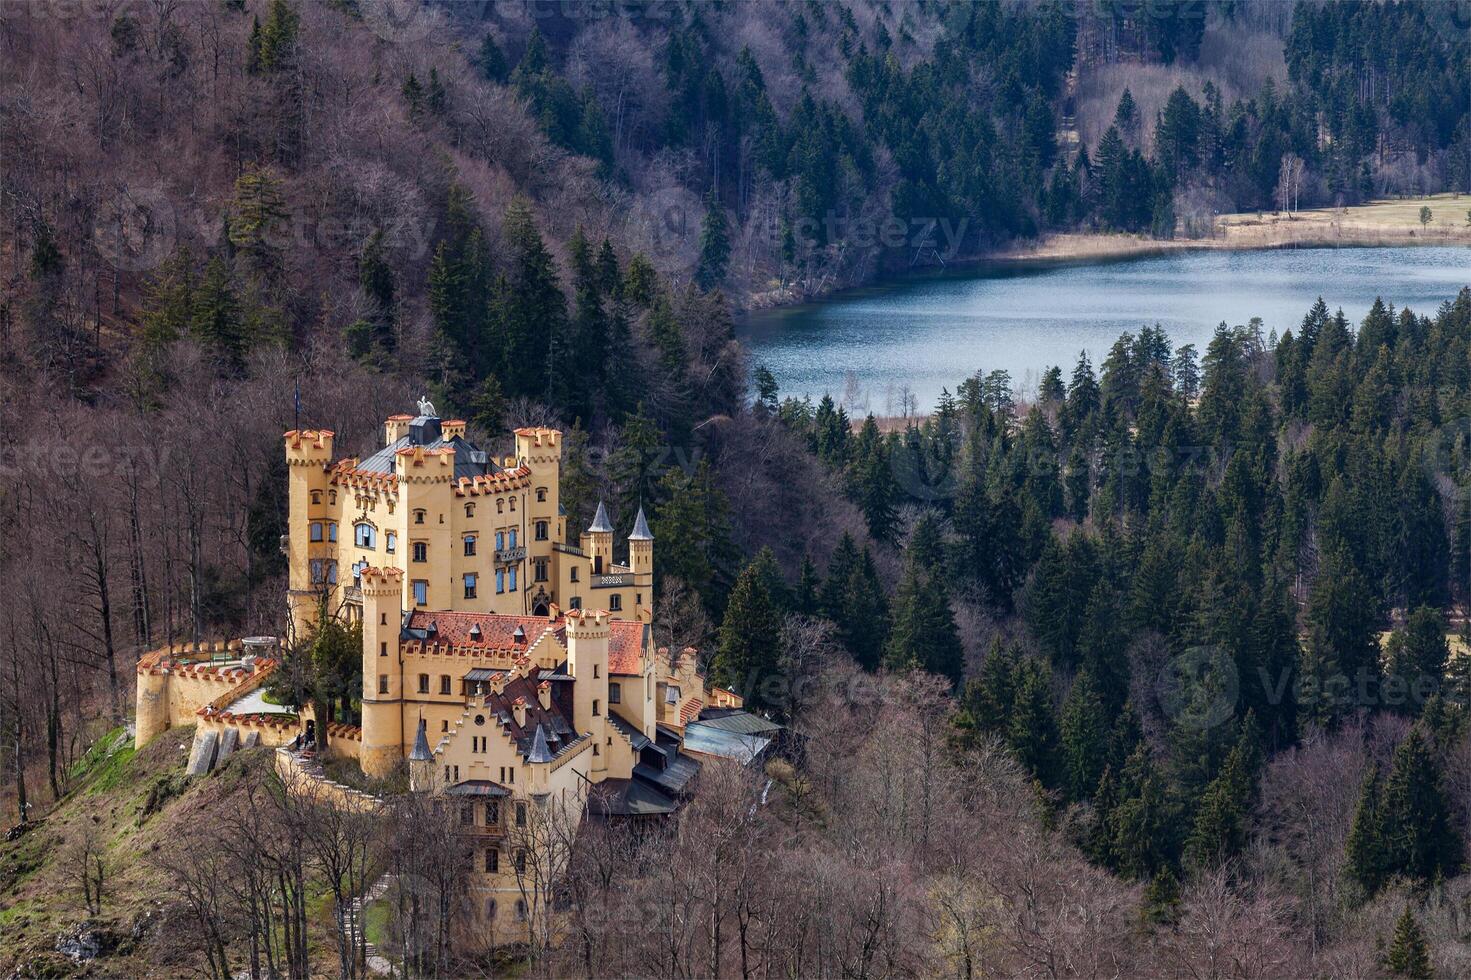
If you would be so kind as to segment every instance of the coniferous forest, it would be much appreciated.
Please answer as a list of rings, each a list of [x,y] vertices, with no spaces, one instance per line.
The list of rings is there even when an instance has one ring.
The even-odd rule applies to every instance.
[[[562,500],[574,538],[604,500],[622,541],[642,506],[656,541],[654,635],[803,739],[801,756],[756,774],[714,773],[679,822],[643,836],[589,829],[564,874],[570,940],[502,961],[439,950],[422,975],[968,975],[1453,976],[1471,973],[1471,288],[1432,308],[1341,313],[1332,282],[1288,330],[1224,322],[1201,350],[1144,320],[1098,359],[1051,366],[1024,399],[1005,373],[964,362],[934,411],[897,420],[851,417],[840,400],[795,398],[735,338],[741,313],[1067,230],[1174,237],[1202,215],[1277,208],[1286,172],[1303,208],[1445,191],[1471,193],[1471,34],[1453,2],[763,2],[497,3],[269,0],[79,4],[0,5],[0,806],[16,834],[0,846],[0,965],[60,975],[82,969],[56,936],[92,929],[105,973],[263,975],[283,924],[212,910],[207,897],[270,917],[279,891],[301,915],[282,974],[359,976],[340,917],[306,914],[306,896],[336,895],[321,853],[214,852],[206,897],[189,843],[202,825],[242,843],[306,817],[271,796],[268,760],[189,783],[164,749],[98,753],[128,723],[136,658],[164,644],[280,631],[285,602],[286,473],[280,434],[300,424],[334,429],[341,454],[378,447],[382,419],[427,396],[502,456],[512,427],[549,424],[565,431]],[[349,656],[307,668],[322,690],[358,690],[362,668]],[[397,858],[429,836],[384,831]],[[432,814],[396,810],[394,827],[432,827]]]

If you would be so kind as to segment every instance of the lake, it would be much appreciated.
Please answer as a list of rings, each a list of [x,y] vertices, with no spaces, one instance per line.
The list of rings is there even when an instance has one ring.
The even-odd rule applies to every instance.
[[[1456,247],[1380,247],[1251,251],[1195,251],[1098,263],[973,266],[963,273],[907,279],[884,286],[840,294],[822,303],[751,314],[737,328],[757,364],[765,364],[775,375],[784,395],[833,396],[857,414],[899,415],[907,392],[920,409],[932,408],[943,386],[953,392],[959,382],[978,371],[1007,370],[1024,395],[1035,391],[1043,369],[1059,364],[1068,376],[1081,350],[1089,353],[1096,369],[1119,334],[1157,323],[1165,328],[1176,346],[1192,342],[1202,354],[1218,323],[1242,324],[1257,316],[1264,321],[1263,333],[1296,329],[1318,295],[1357,325],[1378,295],[1395,306],[1429,314],[1471,282],[1471,249]]]

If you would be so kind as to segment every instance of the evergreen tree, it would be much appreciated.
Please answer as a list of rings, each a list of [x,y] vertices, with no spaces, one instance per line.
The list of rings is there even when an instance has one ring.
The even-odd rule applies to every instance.
[[[1060,784],[1060,775],[1057,722],[1052,703],[1051,672],[1041,661],[1031,657],[1021,660],[1016,666],[1012,682],[1015,697],[1006,731],[1007,743],[1020,761],[1045,787],[1054,788]]]
[[[1434,973],[1430,960],[1429,949],[1423,931],[1408,905],[1396,923],[1393,938],[1385,954],[1384,967],[1391,975],[1416,980],[1432,980]]]
[[[731,250],[728,223],[724,210],[713,193],[706,198],[706,209],[702,223],[700,239],[700,251],[695,280],[701,289],[708,290],[715,288],[725,279]]]
[[[1063,705],[1061,721],[1061,745],[1068,797],[1076,802],[1086,799],[1098,785],[1108,762],[1108,716],[1090,673],[1085,668],[1078,672]]]
[[[1426,701],[1441,689],[1449,657],[1445,620],[1440,611],[1433,606],[1421,606],[1411,613],[1405,626],[1394,631],[1387,644],[1387,668],[1383,684],[1384,704],[1393,710],[1412,715],[1418,714]]]
[[[781,693],[772,689],[772,683],[779,679],[779,612],[769,590],[771,569],[763,566],[775,564],[768,550],[747,566],[736,580],[718,633],[717,650],[711,665],[712,680],[742,694],[749,706],[756,709],[780,707]]]
[[[194,302],[191,323],[191,333],[215,356],[223,370],[229,373],[237,373],[242,370],[248,346],[244,321],[230,272],[224,261],[217,257],[209,262],[197,289],[193,294]]]
[[[479,50],[477,61],[483,77],[490,81],[502,84],[506,82],[509,76],[509,67],[503,52],[492,34],[487,33],[482,40]]]
[[[925,515],[919,522],[907,553],[905,571],[892,605],[892,623],[884,655],[884,663],[892,669],[918,668],[948,678],[952,685],[958,685],[963,671],[963,649],[942,577],[943,572],[934,561],[939,549],[937,522],[932,515]]]
[[[672,467],[662,477],[659,486],[660,505],[652,522],[652,529],[659,547],[655,549],[655,567],[660,577],[674,576],[698,591],[707,609],[713,613],[722,607],[739,554],[732,543],[728,502],[722,491],[713,484],[713,475],[708,459],[701,459],[692,474],[679,467]]]

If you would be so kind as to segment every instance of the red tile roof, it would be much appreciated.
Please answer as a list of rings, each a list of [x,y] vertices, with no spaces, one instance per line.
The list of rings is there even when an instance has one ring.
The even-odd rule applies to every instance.
[[[554,632],[557,642],[565,649],[567,644],[565,617],[550,621],[547,617],[506,615],[444,610],[415,610],[410,617],[409,629],[425,629],[432,622],[436,627],[435,642],[496,651],[529,650],[549,628]],[[610,621],[608,669],[609,674],[638,675],[642,672],[640,662],[644,625],[636,621]],[[525,642],[517,643],[513,637],[518,625],[525,632]],[[470,637],[471,627],[478,624],[480,628],[480,638],[475,640]]]

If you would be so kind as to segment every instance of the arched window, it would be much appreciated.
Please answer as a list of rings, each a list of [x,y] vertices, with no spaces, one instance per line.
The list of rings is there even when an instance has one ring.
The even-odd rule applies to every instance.
[[[355,542],[358,548],[372,549],[376,547],[376,531],[372,526],[364,523],[354,524],[355,536]]]

